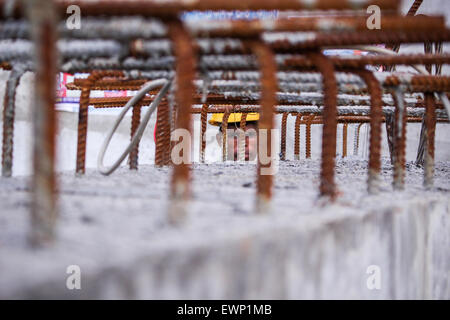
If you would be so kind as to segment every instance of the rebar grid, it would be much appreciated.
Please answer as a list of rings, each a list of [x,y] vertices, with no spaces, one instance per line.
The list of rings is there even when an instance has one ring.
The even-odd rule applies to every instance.
[[[444,53],[404,55],[361,56],[357,58],[327,57],[320,51],[325,47],[341,47],[369,44],[395,44],[394,49],[401,43],[442,43],[450,40],[450,33],[441,17],[412,17],[422,1],[415,1],[408,17],[397,16],[398,1],[383,0],[355,1],[320,0],[312,2],[255,0],[173,1],[109,0],[101,2],[78,0],[69,2],[80,6],[89,26],[80,31],[69,31],[59,25],[61,39],[57,42],[54,36],[57,23],[56,12],[64,12],[69,1],[33,1],[28,10],[39,13],[38,3],[51,11],[52,32],[41,15],[28,18],[41,34],[33,37],[40,58],[36,63],[26,64],[33,56],[28,22],[23,17],[22,2],[5,13],[4,0],[0,0],[0,17],[7,15],[7,20],[0,19],[0,42],[8,45],[6,50],[0,49],[0,68],[12,69],[5,97],[2,161],[2,176],[11,176],[14,115],[14,91],[24,70],[35,70],[45,81],[37,85],[42,114],[38,116],[36,134],[39,139],[35,147],[35,190],[34,221],[43,217],[41,207],[45,207],[47,217],[56,217],[53,170],[55,126],[53,106],[51,74],[56,73],[55,54],[57,46],[62,62],[61,71],[86,71],[91,73],[87,79],[78,79],[68,88],[81,90],[78,130],[76,172],[85,173],[86,141],[89,105],[100,107],[122,107],[129,99],[90,99],[90,91],[96,89],[135,90],[151,79],[175,77],[174,100],[169,97],[158,107],[156,133],[155,165],[169,165],[175,142],[170,140],[173,129],[183,129],[192,135],[191,114],[200,112],[200,161],[205,162],[207,117],[209,113],[224,113],[222,122],[223,140],[223,161],[227,160],[227,134],[228,118],[232,112],[241,112],[240,132],[244,137],[248,112],[260,112],[259,129],[267,130],[267,140],[263,145],[269,158],[273,158],[271,132],[274,127],[274,114],[281,114],[281,160],[286,160],[287,119],[290,114],[296,116],[295,127],[294,159],[300,158],[300,124],[306,124],[306,158],[311,158],[311,125],[323,124],[320,195],[333,201],[337,194],[334,178],[337,123],[343,123],[343,157],[347,155],[346,144],[348,123],[370,123],[370,143],[368,193],[375,193],[380,169],[381,123],[394,118],[393,138],[394,189],[404,188],[406,122],[418,122],[424,115],[426,144],[424,186],[432,187],[435,123],[447,120],[448,101],[435,102],[432,94],[450,92],[450,77],[434,75],[417,75],[393,73],[376,73],[366,70],[365,66],[434,65],[450,64],[450,56]],[[227,10],[288,10],[330,9],[339,10],[355,10],[355,16],[339,18],[324,14],[323,18],[282,19],[269,23],[261,20],[213,22],[209,25],[184,23],[175,18],[180,12],[192,10],[219,10]],[[173,163],[169,215],[169,220],[174,223],[181,221],[186,213],[186,202],[189,198],[191,150],[184,148],[180,154],[187,162]],[[271,165],[257,159],[257,211],[268,211],[272,194],[273,175],[261,173]],[[358,15],[357,10],[374,4],[379,5],[384,13],[383,30],[367,30],[365,17]],[[154,100],[155,90],[140,101],[133,109],[131,136],[139,125],[140,109]],[[37,227],[36,239],[52,238],[53,219],[41,218],[45,223]],[[136,27],[129,30],[118,29],[101,14]],[[129,156],[130,169],[138,169],[138,144]],[[245,159],[246,139],[239,139],[239,160]],[[207,78],[209,93],[204,96],[199,89],[205,86],[205,82]],[[425,102],[412,93],[418,92],[425,94]],[[44,143],[45,148],[37,149],[38,143]],[[392,98],[386,97],[385,92],[392,92]]]

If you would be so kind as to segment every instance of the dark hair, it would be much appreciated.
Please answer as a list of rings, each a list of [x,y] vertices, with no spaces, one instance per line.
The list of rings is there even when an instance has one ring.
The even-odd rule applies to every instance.
[[[253,125],[253,123],[256,127],[258,123],[257,121],[250,121],[246,122],[246,125]],[[238,122],[234,123],[231,127],[231,125],[228,126],[228,128],[235,127],[240,128],[240,122]],[[219,130],[220,132],[224,131],[222,129],[222,124],[220,124],[219,126]]]

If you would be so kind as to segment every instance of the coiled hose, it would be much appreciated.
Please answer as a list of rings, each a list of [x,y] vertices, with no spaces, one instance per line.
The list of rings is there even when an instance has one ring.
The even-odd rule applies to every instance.
[[[169,90],[172,82],[166,79],[158,79],[146,83],[138,92],[137,94],[130,99],[121,111],[103,143],[98,156],[97,167],[101,174],[105,175],[109,175],[117,169],[130,152],[140,140],[151,116]],[[146,95],[149,91],[162,86],[162,87],[151,104],[148,111],[144,115],[143,119],[126,149],[113,164],[111,167],[105,167],[103,163],[105,154],[111,140],[120,123],[129,109],[131,108]]]

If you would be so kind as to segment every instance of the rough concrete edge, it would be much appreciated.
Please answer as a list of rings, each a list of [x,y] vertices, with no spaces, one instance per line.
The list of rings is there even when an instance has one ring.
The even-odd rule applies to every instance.
[[[184,286],[188,291],[192,281],[186,267],[193,268],[190,272],[198,278],[195,269],[209,268],[203,264],[233,263],[234,265],[221,265],[219,269],[226,273],[228,266],[235,269],[255,267],[248,259],[252,259],[251,250],[265,251],[264,245],[273,246],[294,239],[307,239],[321,237],[327,234],[336,238],[336,230],[347,230],[349,225],[357,225],[368,221],[375,224],[375,230],[387,224],[391,230],[377,230],[381,235],[389,237],[392,274],[393,278],[387,295],[381,298],[394,299],[450,299],[450,252],[444,249],[450,247],[449,233],[435,234],[431,231],[445,220],[447,224],[439,227],[449,228],[450,200],[443,197],[435,197],[431,199],[419,199],[410,201],[406,207],[390,206],[374,211],[366,211],[360,215],[348,214],[334,214],[335,207],[324,208],[325,213],[318,217],[305,216],[305,224],[277,226],[270,234],[263,228],[248,234],[243,234],[224,240],[205,243],[197,243],[186,251],[180,252],[176,248],[144,254],[132,263],[106,267],[100,272],[82,274],[84,286],[82,291],[67,290],[59,279],[43,279],[40,285],[16,287],[12,292],[0,294],[0,298],[13,299],[78,299],[129,298],[133,299],[148,298],[168,298],[167,293],[173,290],[182,290],[183,286],[177,287],[177,280],[185,278],[188,285]],[[236,296],[237,288],[229,289],[229,287],[239,287],[238,283],[226,282],[224,287],[211,293],[207,286],[199,296],[186,294],[186,298],[262,298],[296,298],[287,294],[289,283],[272,294],[250,296],[242,295]],[[416,266],[408,267],[409,261],[402,261],[402,253],[411,239],[415,242],[414,262]],[[166,296],[160,296],[138,284],[142,281],[150,281],[148,288],[154,289],[160,286],[167,286],[169,281],[174,283],[171,289],[167,289]],[[433,259],[442,254],[444,255],[443,275],[438,276],[433,271]],[[412,295],[404,281],[411,281],[410,276],[416,276],[424,271],[424,278],[415,278],[413,286],[420,288],[419,292],[413,291]],[[159,270],[163,276],[160,280],[155,276],[145,275],[149,269],[152,273]],[[227,274],[227,281],[235,282],[239,280],[239,276]],[[328,298],[327,293],[319,290],[314,298]],[[171,269],[178,279],[167,278],[166,269]],[[405,228],[410,228],[414,235],[403,235],[400,231]],[[440,246],[444,251],[435,248],[436,242],[445,241]],[[401,269],[408,270],[405,274],[398,273]],[[183,298],[179,291],[175,297]],[[251,270],[247,270],[245,274],[252,274]],[[277,263],[271,266],[277,269]],[[213,255],[212,259],[204,258]],[[308,268],[302,265],[302,270]],[[319,283],[324,279],[318,279]]]

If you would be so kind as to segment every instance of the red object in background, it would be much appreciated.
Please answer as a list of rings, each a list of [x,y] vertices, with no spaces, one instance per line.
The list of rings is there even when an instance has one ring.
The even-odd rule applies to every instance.
[[[157,122],[155,123],[154,132],[154,141],[156,145],[156,134],[157,126]]]
[[[67,77],[71,75],[63,72],[60,77],[57,79],[59,80],[58,83],[59,84],[58,89],[57,96],[61,98],[63,98],[67,96],[67,87],[66,89]]]
[[[127,91],[104,91],[104,97],[127,97]]]

